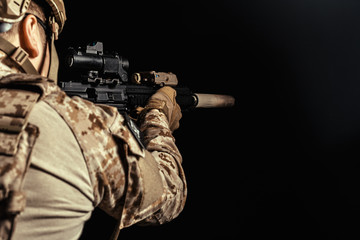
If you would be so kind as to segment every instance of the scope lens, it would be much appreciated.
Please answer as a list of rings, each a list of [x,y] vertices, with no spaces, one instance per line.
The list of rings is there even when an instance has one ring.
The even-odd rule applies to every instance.
[[[68,67],[72,67],[74,63],[74,59],[72,55],[68,55],[70,56],[67,56],[66,61]]]

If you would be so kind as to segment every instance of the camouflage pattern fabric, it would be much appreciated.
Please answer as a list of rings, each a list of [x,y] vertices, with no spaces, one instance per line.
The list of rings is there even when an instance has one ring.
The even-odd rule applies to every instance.
[[[183,208],[186,197],[186,183],[181,164],[181,156],[174,143],[165,115],[155,109],[148,113],[141,130],[145,133],[147,147],[152,153],[142,149],[124,122],[124,118],[115,108],[103,105],[97,106],[78,97],[70,98],[63,92],[58,90],[43,99],[60,114],[72,129],[84,153],[84,157],[88,166],[90,176],[94,189],[95,204],[112,216],[120,220],[120,228],[126,227],[143,220],[149,223],[163,223],[169,221],[178,215]],[[147,158],[153,158],[157,163],[162,177],[163,191],[160,197],[148,205],[142,205],[145,193],[140,162]]]
[[[72,130],[82,150],[88,169],[93,188],[95,201],[94,205],[100,207],[110,215],[119,220],[119,228],[123,228],[139,222],[147,224],[160,224],[171,220],[181,212],[184,206],[187,192],[185,176],[181,166],[182,158],[176,146],[165,115],[156,109],[149,111],[140,125],[145,137],[146,150],[141,147],[125,124],[123,116],[114,108],[107,106],[97,106],[80,98],[70,98],[58,88],[56,84],[42,77],[23,74],[10,74],[0,80],[0,86],[10,99],[11,94],[6,92],[14,86],[21,89],[27,88],[39,94],[41,100],[46,102],[59,113]],[[36,138],[36,126],[30,126],[24,122],[25,127],[15,124],[16,131],[20,130],[25,147],[22,147],[24,158],[28,167],[31,147]],[[152,163],[153,167],[160,176],[161,191],[149,197],[152,193],[146,185],[146,179],[150,179],[143,167],[148,163]],[[4,105],[10,105],[5,101],[12,101],[16,104],[20,99],[12,100],[7,99],[0,103]],[[21,175],[25,174],[26,166],[17,172]],[[20,112],[26,112],[31,109],[22,108]],[[2,141],[8,141],[12,137],[7,137]],[[0,165],[0,173],[5,169]],[[28,101],[37,102],[33,99]]]
[[[22,190],[23,179],[30,163],[31,150],[35,142],[38,135],[38,129],[37,127],[27,123],[28,114],[41,95],[37,92],[33,92],[19,89],[10,89],[0,88],[0,239],[10,239],[14,229],[14,224],[16,217],[24,210],[26,203],[26,195]],[[2,83],[0,79],[0,85]]]

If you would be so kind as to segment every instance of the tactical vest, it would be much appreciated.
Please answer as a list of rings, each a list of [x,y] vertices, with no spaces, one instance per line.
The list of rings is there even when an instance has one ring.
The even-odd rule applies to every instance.
[[[16,85],[9,84],[8,80],[2,78],[0,81],[0,169],[0,239],[5,240],[10,239],[14,229],[16,216],[24,210],[26,202],[26,196],[22,191],[22,187],[25,173],[30,164],[31,151],[38,135],[38,129],[35,125],[28,124],[28,117],[31,110],[35,104],[40,98],[43,92],[41,88],[33,86],[26,89],[22,84]],[[9,86],[6,88],[1,88],[5,85]]]
[[[117,113],[116,109],[104,106],[102,108],[96,107],[92,104],[81,99],[71,99],[52,82],[40,76],[21,74],[12,74],[0,79],[0,240],[9,240],[14,230],[16,217],[24,210],[26,203],[26,197],[22,190],[23,180],[30,163],[31,152],[39,132],[37,127],[29,124],[27,120],[31,110],[36,103],[41,100],[49,104],[61,116],[71,129],[80,146],[89,171],[90,178],[94,191],[95,205],[97,205],[110,215],[116,218],[120,219],[119,228],[127,227],[139,221],[153,212],[151,206],[144,209],[137,207],[141,202],[144,191],[143,182],[136,177],[141,175],[138,163],[138,158],[145,158],[145,152],[137,142],[124,122],[124,118]],[[126,162],[127,173],[124,172],[124,166],[120,159],[120,155]],[[118,123],[112,127],[114,122]]]

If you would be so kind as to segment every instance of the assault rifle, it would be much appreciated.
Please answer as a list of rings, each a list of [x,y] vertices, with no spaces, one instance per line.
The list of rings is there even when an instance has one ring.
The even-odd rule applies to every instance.
[[[77,79],[65,82],[60,82],[60,86],[70,97],[77,96],[99,104],[105,104],[113,106],[123,113],[130,113],[139,106],[145,106],[149,97],[155,93],[161,86],[171,86],[176,90],[177,94],[176,100],[183,111],[195,108],[200,108],[229,107],[233,106],[235,101],[233,96],[209,94],[201,94],[193,93],[188,87],[179,87],[176,75],[172,73],[157,72],[153,71],[145,72],[138,72],[129,77],[127,71],[129,67],[129,61],[116,53],[104,53],[102,42],[95,42],[86,46],[86,48],[69,48],[69,53],[66,59],[67,66],[78,75]]]

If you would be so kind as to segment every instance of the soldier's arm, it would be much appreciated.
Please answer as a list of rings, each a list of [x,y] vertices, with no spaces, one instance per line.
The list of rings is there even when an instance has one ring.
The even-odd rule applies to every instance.
[[[152,158],[157,165],[163,185],[163,192],[161,198],[164,202],[158,211],[150,217],[145,220],[145,222],[152,223],[161,223],[169,221],[174,218],[180,213],[184,206],[187,192],[185,176],[181,165],[182,161],[181,155],[176,145],[172,132],[179,127],[179,121],[181,117],[181,111],[175,100],[176,93],[171,87],[164,87],[151,97],[148,104],[143,112],[140,124],[140,128],[144,135],[144,143]]]
[[[126,171],[125,182],[126,180],[126,190],[117,194],[121,199],[115,196],[117,191],[112,192],[110,187],[109,194],[104,194],[104,198],[100,207],[111,215],[120,220],[119,225],[120,229],[139,222],[150,224],[161,224],[171,220],[177,216],[183,209],[186,197],[186,183],[184,174],[181,166],[182,158],[175,144],[175,140],[172,135],[172,131],[178,127],[178,122],[181,116],[180,109],[175,101],[175,97],[166,97],[167,93],[175,94],[174,90],[167,88],[163,89],[167,91],[164,96],[163,90],[153,96],[144,110],[141,115],[140,128],[144,135],[144,144],[146,149],[140,150],[139,146],[133,135],[125,128],[122,116],[110,108],[104,107],[115,118],[110,130],[119,147],[119,153]]]

